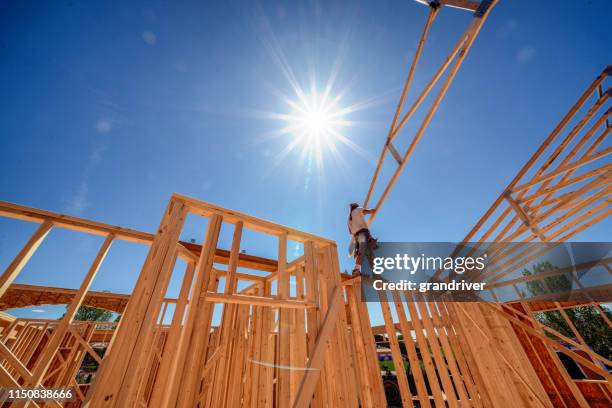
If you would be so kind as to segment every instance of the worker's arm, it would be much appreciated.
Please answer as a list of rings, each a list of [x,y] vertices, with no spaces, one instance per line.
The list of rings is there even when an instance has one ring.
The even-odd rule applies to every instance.
[[[377,211],[374,209],[363,209],[363,214],[365,215],[372,214],[373,214]]]

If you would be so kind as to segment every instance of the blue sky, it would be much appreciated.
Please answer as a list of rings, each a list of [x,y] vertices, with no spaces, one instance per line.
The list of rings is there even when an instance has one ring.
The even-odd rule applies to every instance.
[[[216,3],[190,2],[60,2],[0,1],[0,191],[0,199],[153,232],[173,191],[332,238],[339,242],[342,264],[347,267],[346,203],[363,200],[428,9],[412,1]],[[492,13],[427,132],[375,223],[374,234],[386,241],[452,241],[461,239],[597,74],[608,64],[612,49],[609,0],[557,1],[502,0]],[[289,66],[301,87],[308,88],[312,77],[320,92],[333,71],[336,75],[332,94],[343,93],[338,105],[364,108],[345,116],[355,124],[342,132],[360,151],[339,143],[338,157],[324,150],[321,169],[296,149],[277,161],[293,136],[271,137],[284,123],[264,117],[263,112],[285,113],[290,109],[278,94],[295,98],[285,71]],[[44,244],[17,281],[73,287],[75,276],[82,276],[101,241],[59,232]],[[423,85],[471,19],[468,12],[446,9],[437,18],[414,86]],[[111,250],[115,260],[103,269],[93,288],[128,292],[146,251],[135,244],[118,244]],[[7,264],[33,228],[17,221],[0,220],[0,267]],[[609,219],[576,238],[581,240],[610,241]],[[199,242],[204,232],[194,227],[190,232]],[[74,249],[70,257],[59,249],[67,245]],[[257,254],[257,244],[245,249]]]

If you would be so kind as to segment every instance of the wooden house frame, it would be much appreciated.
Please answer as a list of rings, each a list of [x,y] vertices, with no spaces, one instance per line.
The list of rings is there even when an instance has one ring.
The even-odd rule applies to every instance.
[[[0,215],[41,224],[1,277],[9,297],[0,297],[7,307],[25,296],[35,303],[69,302],[68,312],[59,322],[40,319],[14,319],[0,331],[0,380],[3,386],[72,386],[79,390],[77,402],[49,404],[55,406],[263,406],[360,406],[387,407],[383,380],[376,355],[375,334],[386,337],[396,368],[409,361],[411,371],[395,370],[403,407],[427,404],[438,406],[557,406],[538,365],[545,358],[532,350],[563,347],[543,334],[546,329],[514,304],[416,302],[407,295],[394,292],[388,302],[380,302],[385,324],[382,328],[371,326],[367,304],[360,300],[360,279],[340,274],[336,245],[332,241],[176,194],[170,201],[157,234],[153,235],[8,203],[0,203]],[[52,228],[66,228],[106,237],[79,289],[49,289],[11,283]],[[135,240],[152,245],[135,288],[129,297],[100,292],[89,292],[89,287],[113,239]],[[255,257],[240,253],[240,237],[247,228],[275,236],[280,256],[276,260]],[[584,347],[566,351],[568,355],[603,378],[583,383],[609,398],[608,374],[596,363],[602,360]],[[73,321],[74,311],[84,303],[124,311],[120,324]],[[209,219],[202,246],[179,242],[180,231],[188,212]],[[165,298],[166,288],[177,257],[187,262],[178,299]],[[74,377],[85,355],[90,355],[101,365],[92,383],[80,386]],[[585,391],[567,376],[562,383],[581,406],[590,406],[585,394],[593,400],[594,390]],[[222,223],[234,225],[234,236],[229,253],[216,245]],[[286,262],[287,240],[302,242],[304,255],[291,262]],[[212,305],[224,305],[220,325],[212,327]],[[239,263],[267,273],[266,277],[237,271]],[[102,359],[93,349],[93,344],[104,344],[108,350]],[[249,282],[250,286],[236,293],[237,280]],[[228,282],[221,291],[217,289],[221,276]],[[170,319],[165,318],[170,303],[175,305]],[[543,309],[544,304],[534,304],[529,313]],[[297,288],[292,295],[288,287],[291,278]],[[408,355],[402,355],[401,342]]]
[[[388,345],[395,370],[394,384],[402,407],[595,407],[612,405],[608,356],[595,354],[570,317],[572,307],[593,307],[607,326],[612,327],[606,311],[595,301],[564,303],[543,300],[506,303],[420,301],[408,293],[380,293],[380,308],[385,325],[373,327],[368,305],[361,300],[361,279],[341,274],[336,243],[331,240],[174,193],[169,202],[157,231],[153,234],[0,201],[0,216],[38,224],[36,230],[0,276],[0,305],[3,310],[39,304],[67,304],[67,311],[60,320],[14,318],[6,314],[0,315],[0,387],[74,387],[76,401],[30,402],[28,406],[83,407],[387,407],[388,403],[377,354],[377,337]],[[463,242],[553,242],[567,240],[610,215],[610,148],[603,147],[609,131],[609,91],[603,84],[612,71],[609,66],[593,83],[466,237]],[[385,154],[390,153],[399,166],[374,207],[379,210],[431,119],[495,1],[442,0],[430,3],[431,11],[366,200],[370,200]],[[400,120],[403,103],[429,30],[440,6],[452,6],[475,11],[474,20],[419,99],[423,100],[450,66],[449,74],[406,154],[402,157],[391,143],[420,101]],[[66,229],[103,237],[103,242],[77,289],[49,288],[14,283],[18,276],[52,229]],[[89,290],[114,242],[120,239],[150,246],[134,289],[128,296]],[[266,258],[241,253],[242,236],[248,230],[271,236],[276,240],[276,257]],[[122,313],[120,322],[83,322],[74,320],[80,307],[88,305]],[[202,246],[180,240],[187,215],[206,218]],[[570,338],[537,320],[537,313],[558,312],[574,334]],[[476,277],[499,287],[518,284],[505,276],[506,267]],[[167,298],[167,289],[179,258],[186,267],[180,271],[180,292],[176,298]],[[569,376],[559,354],[571,359],[588,375],[580,381]],[[79,371],[86,359],[99,367],[89,382],[79,382]],[[219,248],[219,235],[223,225],[234,228],[230,248]],[[596,94],[596,100],[564,137],[563,132],[577,112]],[[300,243],[302,255],[288,262],[288,241]],[[525,262],[533,253],[507,254],[503,256]],[[215,304],[220,310],[220,319],[215,325]],[[260,272],[250,274],[241,267]]]
[[[361,302],[359,280],[340,275],[335,242],[179,195],[173,195],[157,233],[150,242],[150,236],[138,232],[7,203],[0,203],[1,214],[41,224],[2,276],[2,283],[14,280],[51,228],[69,228],[106,237],[78,291],[71,291],[67,314],[59,321],[16,319],[2,329],[0,380],[3,386],[25,387],[66,385],[79,389],[76,406],[299,406],[387,406],[366,302]],[[418,391],[412,396],[407,379],[398,372],[404,406],[431,400],[437,404],[486,406],[518,394],[524,397],[523,407],[545,398],[530,364],[508,322],[502,327],[483,321],[475,323],[460,316],[482,306],[405,302],[396,295],[392,303],[381,303],[396,365],[403,365],[396,330],[408,336],[414,330],[419,352],[406,342],[412,364],[424,363],[424,375],[414,375]],[[119,323],[74,322],[74,313],[89,295],[87,291],[114,239],[137,239],[151,244],[150,251]],[[278,241],[277,269],[265,276],[237,274],[241,233],[248,228],[275,236]],[[204,243],[198,255],[179,242],[180,231],[188,212],[208,219]],[[221,223],[234,224],[234,236],[225,270],[213,266]],[[86,353],[101,364],[92,384],[80,388],[73,376]],[[165,299],[168,280],[178,257],[187,262],[178,299]],[[286,251],[288,239],[303,243],[304,255],[287,264]],[[212,327],[212,305],[223,304],[220,326]],[[493,370],[506,378],[507,383],[500,392],[499,380],[481,370]],[[92,348],[94,342],[105,343],[108,348],[102,359]],[[400,323],[397,329],[388,307],[396,306]],[[250,281],[250,285],[236,294],[236,280]],[[497,338],[504,334],[503,346],[514,352],[503,356]],[[176,304],[170,320],[163,318],[170,303]],[[217,291],[221,275],[227,280],[223,291]],[[290,293],[289,279],[295,280],[296,290]],[[470,364],[483,360],[482,367]],[[487,310],[492,320],[497,316]]]

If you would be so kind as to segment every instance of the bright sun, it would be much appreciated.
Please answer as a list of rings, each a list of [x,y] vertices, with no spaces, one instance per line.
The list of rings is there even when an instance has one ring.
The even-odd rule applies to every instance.
[[[343,158],[344,153],[355,153],[368,161],[374,160],[371,154],[353,141],[357,133],[356,127],[362,127],[369,122],[362,120],[356,121],[355,114],[376,105],[384,95],[380,95],[356,102],[351,100],[348,95],[353,82],[347,82],[341,85],[342,67],[348,48],[344,43],[340,44],[331,65],[325,64],[329,69],[328,77],[317,80],[317,61],[300,60],[300,72],[295,71],[280,46],[273,32],[267,27],[262,33],[261,39],[271,58],[287,82],[283,87],[288,93],[271,84],[266,84],[267,91],[281,101],[280,110],[274,111],[252,110],[256,116],[277,122],[279,126],[264,133],[260,139],[275,140],[275,147],[263,149],[265,157],[270,157],[271,169],[277,168],[286,160],[291,160],[296,167],[305,169],[308,175],[314,167],[321,173],[327,160],[345,170],[350,169],[351,163]]]
[[[317,137],[322,134],[328,133],[332,126],[331,119],[326,111],[325,111],[316,107],[305,113],[301,119],[308,135],[311,137]]]
[[[347,124],[343,117],[344,112],[337,105],[333,99],[324,94],[322,95],[314,91],[308,95],[301,95],[298,101],[290,104],[292,108],[292,112],[288,115],[287,120],[289,126],[293,127],[292,133],[306,148],[314,150],[319,150],[326,147],[334,148],[337,140],[342,137],[340,133],[342,127]]]
[[[332,93],[331,78],[322,91],[318,91],[314,80],[307,92],[295,81],[291,81],[294,94],[293,98],[287,96],[280,92],[275,92],[287,108],[284,113],[262,112],[263,117],[277,121],[281,123],[281,127],[270,134],[271,138],[287,137],[287,143],[281,151],[277,153],[274,162],[274,168],[278,165],[293,152],[299,152],[298,163],[314,163],[318,168],[322,168],[325,155],[329,153],[338,161],[344,161],[340,154],[339,147],[346,146],[369,160],[369,154],[348,138],[346,132],[357,123],[347,116],[373,105],[373,101],[367,101],[345,107],[341,106],[341,98],[346,92]]]
[[[289,95],[271,85],[267,90],[281,101],[282,111],[257,111],[258,116],[278,122],[280,126],[264,135],[266,139],[275,140],[282,139],[280,150],[273,153],[274,157],[271,163],[273,168],[280,166],[283,161],[291,157],[297,167],[302,167],[309,172],[313,165],[319,170],[323,170],[324,162],[327,158],[347,169],[351,165],[341,156],[345,147],[368,160],[372,160],[371,155],[348,137],[350,129],[367,122],[356,122],[353,118],[354,114],[375,105],[380,97],[373,98],[346,105],[347,88],[335,89],[334,85],[339,74],[340,62],[336,61],[326,81],[318,82],[313,73],[305,86],[299,81],[282,53],[270,45],[274,58],[289,84],[292,91]],[[266,148],[267,155],[273,154]]]

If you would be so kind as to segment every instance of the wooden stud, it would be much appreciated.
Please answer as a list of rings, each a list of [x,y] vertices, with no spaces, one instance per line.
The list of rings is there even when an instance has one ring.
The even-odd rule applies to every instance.
[[[308,407],[321,373],[325,351],[328,345],[327,344],[335,328],[336,323],[343,304],[341,293],[341,288],[337,287],[334,291],[331,297],[331,303],[319,331],[313,351],[309,358],[308,369],[305,373],[301,384],[299,388],[295,402],[293,408],[304,408]]]
[[[94,260],[77,293],[60,322],[53,332],[51,338],[47,344],[43,353],[38,360],[32,375],[32,380],[28,383],[32,386],[38,386],[56,353],[60,343],[69,329],[77,312],[81,306],[87,293],[109,250],[115,235],[109,234],[103,243]],[[94,358],[99,357],[94,352]]]
[[[277,384],[277,402],[278,406],[289,406],[291,403],[290,384],[291,366],[290,343],[290,335],[291,325],[290,312],[284,308],[280,308],[278,312],[278,320],[279,324],[278,331],[278,336],[279,362]],[[277,296],[279,301],[287,302],[289,295],[289,289],[290,279],[286,269],[287,243],[287,234],[281,234],[278,238],[278,277]]]
[[[379,291],[380,304],[386,327],[392,354],[393,361],[401,397],[403,407],[405,408],[414,406],[412,402],[412,395],[409,387],[408,380],[404,366],[403,358],[400,349],[396,331],[388,302],[387,295],[384,291]]]

